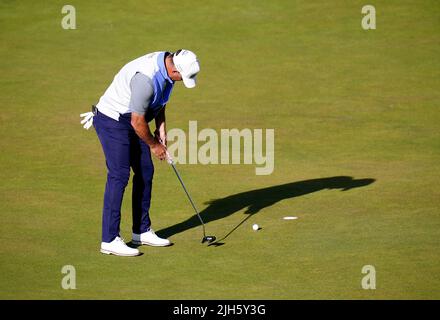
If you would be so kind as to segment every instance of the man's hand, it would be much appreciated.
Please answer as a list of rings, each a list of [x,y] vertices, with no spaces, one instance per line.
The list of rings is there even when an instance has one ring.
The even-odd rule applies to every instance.
[[[155,156],[161,160],[165,160],[167,156],[167,151],[165,146],[163,145],[158,141],[156,141],[156,143],[152,145],[150,145],[150,149]]]

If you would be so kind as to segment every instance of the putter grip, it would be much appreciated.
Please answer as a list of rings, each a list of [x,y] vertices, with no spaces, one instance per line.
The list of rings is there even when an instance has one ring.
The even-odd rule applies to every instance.
[[[174,163],[173,160],[168,151],[166,151],[167,162],[170,164],[173,164]]]

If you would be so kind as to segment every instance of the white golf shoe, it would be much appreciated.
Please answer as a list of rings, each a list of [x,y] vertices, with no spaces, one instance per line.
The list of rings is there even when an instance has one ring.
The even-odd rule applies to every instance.
[[[133,233],[132,242],[134,244],[140,245],[161,246],[167,246],[171,245],[171,242],[167,239],[163,239],[159,237],[155,234],[154,230],[150,228],[150,230],[141,234],[137,234]]]
[[[109,243],[103,242],[101,242],[101,247],[100,252],[106,254],[111,254],[121,256],[136,256],[140,254],[139,250],[137,249],[131,248],[127,246],[122,238],[118,236],[113,241]]]

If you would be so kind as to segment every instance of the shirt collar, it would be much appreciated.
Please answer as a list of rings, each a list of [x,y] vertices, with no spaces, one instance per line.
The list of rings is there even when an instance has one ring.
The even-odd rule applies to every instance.
[[[164,78],[166,80],[172,84],[175,82],[173,80],[169,78],[166,68],[165,63],[165,54],[169,52],[163,52],[159,54],[158,58],[158,62],[159,70],[161,74]]]

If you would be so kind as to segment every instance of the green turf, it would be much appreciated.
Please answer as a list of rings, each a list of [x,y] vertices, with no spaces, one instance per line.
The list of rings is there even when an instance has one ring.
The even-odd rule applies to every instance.
[[[439,209],[440,147],[439,112],[440,90],[440,7],[437,1],[376,1],[377,30],[364,31],[361,27],[363,1],[217,1],[76,1],[77,30],[63,30],[60,25],[64,1],[0,1],[0,108],[0,177],[0,238],[0,298],[9,299],[310,299],[440,299],[440,226]],[[254,165],[184,165],[178,166],[192,196],[208,220],[208,232],[223,237],[236,227],[220,247],[200,245],[201,229],[184,225],[173,235],[174,227],[194,214],[168,164],[157,162],[151,214],[156,230],[166,229],[175,245],[168,248],[141,247],[142,257],[124,258],[99,254],[102,195],[105,181],[104,158],[94,130],[82,130],[78,116],[96,102],[122,64],[150,51],[189,48],[198,54],[202,65],[198,88],[186,91],[179,82],[168,107],[168,128],[188,128],[188,120],[197,120],[200,128],[275,128],[275,170],[270,176],[255,176]],[[374,265],[377,273],[377,290],[361,289],[362,266]],[[63,290],[61,267],[69,264],[76,267],[77,290]],[[131,238],[130,187],[123,205],[122,235]],[[341,192],[342,188],[354,184],[346,177],[375,180],[371,183]],[[287,215],[300,217],[294,221],[281,220]],[[251,229],[254,222],[263,228],[256,233]],[[244,221],[248,205],[254,214]]]

